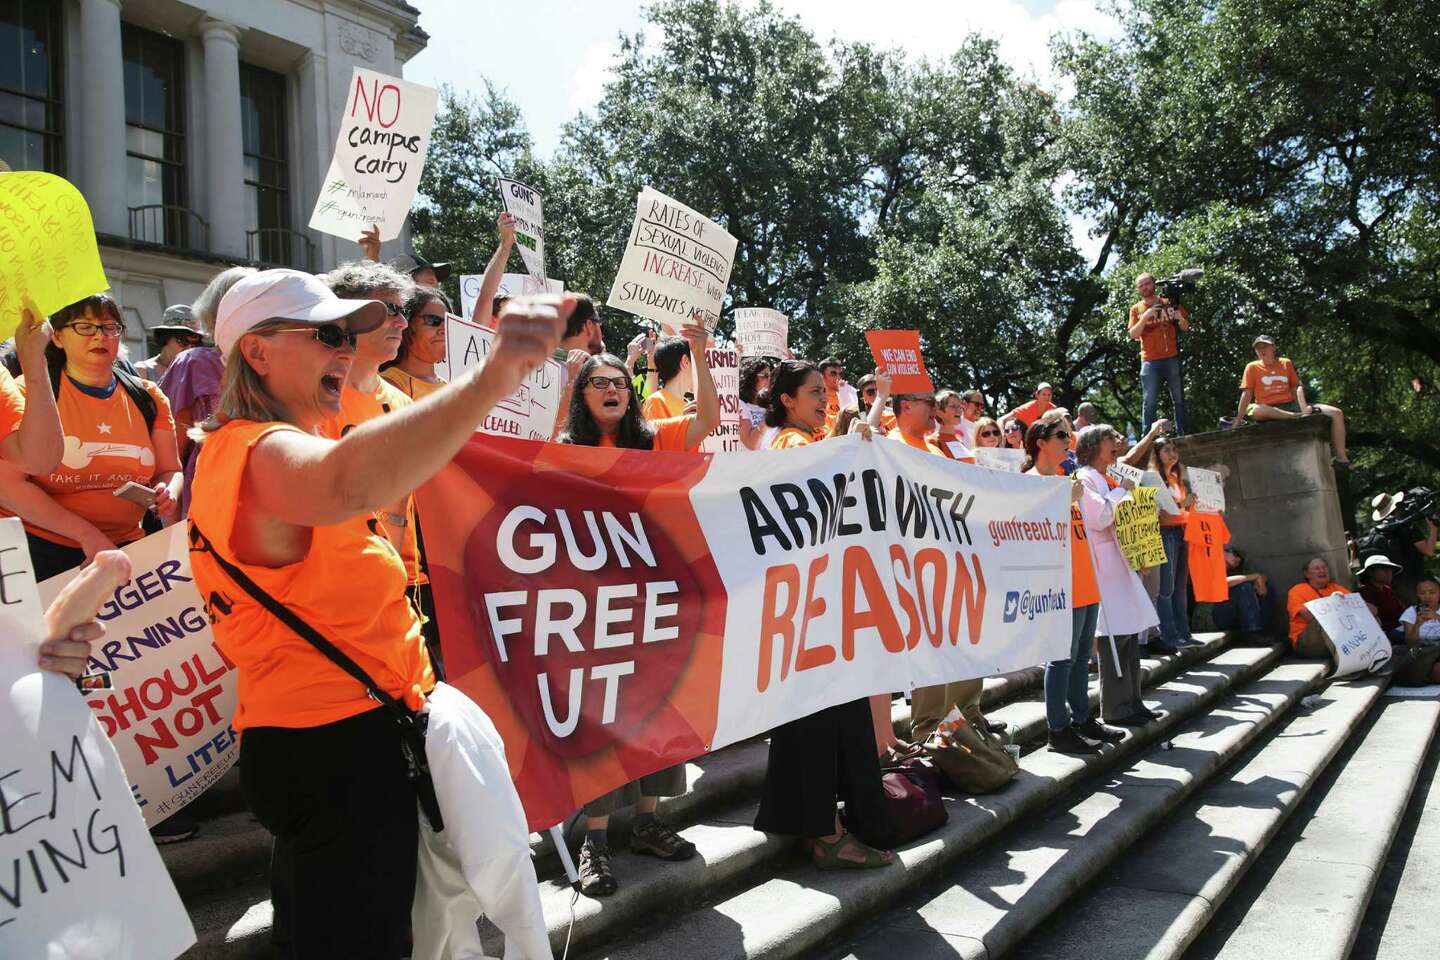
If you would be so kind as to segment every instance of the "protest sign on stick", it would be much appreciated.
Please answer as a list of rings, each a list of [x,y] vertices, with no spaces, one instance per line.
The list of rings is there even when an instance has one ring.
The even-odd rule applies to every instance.
[[[98,619],[107,626],[107,638],[92,650],[90,672],[108,674],[112,689],[87,692],[86,700],[119,754],[146,823],[153,826],[182,809],[222,777],[238,759],[238,738],[231,726],[237,700],[237,677],[234,667],[217,648],[206,611],[191,574],[185,525],[176,525],[122,548],[132,561],[133,578],[102,607]],[[79,572],[78,568],[40,583],[41,600],[48,605]]]
[[[934,386],[926,370],[920,344],[918,331],[912,330],[866,331],[865,336],[877,366],[892,376],[891,395],[934,392]]]
[[[1114,523],[1116,539],[1130,567],[1135,570],[1161,566],[1168,560],[1160,533],[1155,488],[1137,487],[1114,507]]]
[[[37,648],[44,638],[43,605],[35,579],[23,526],[17,518],[0,519],[0,732],[0,863],[6,863],[0,893],[0,956],[57,960],[172,960],[196,942],[194,929],[131,795],[130,783],[113,746],[69,677],[37,670]]]
[[[742,307],[734,310],[735,330],[735,340],[741,356],[759,356],[784,358],[788,351],[788,316],[778,311],[767,308]]]
[[[346,97],[333,157],[323,182],[308,226],[356,242],[366,229],[378,225],[382,242],[398,237],[420,182],[438,102],[438,90],[356,66]]]
[[[551,358],[529,375],[515,394],[499,402],[487,415],[476,431],[482,433],[539,440],[551,439],[560,412],[559,405],[566,371],[561,363]],[[496,333],[453,315],[447,315],[446,340],[447,358],[451,379],[458,378],[472,367],[481,363],[488,354]]]
[[[505,209],[515,217],[515,242],[528,273],[543,287],[547,277],[544,262],[544,228],[542,198],[535,190],[516,181],[499,177],[498,186]]]
[[[734,457],[580,447],[477,436],[417,494],[450,682],[478,702],[499,729],[531,829],[545,829],[596,796],[651,772],[753,736],[820,709],[873,694],[1003,673],[1065,656],[1071,639],[1070,486],[1049,478],[1000,474],[893,444],[848,437],[787,451],[761,451]]]
[[[737,241],[714,221],[647,186],[638,196],[636,217],[606,305],[658,322],[666,332],[677,335],[680,328],[692,322],[692,315],[699,312],[708,331],[713,333],[719,318],[730,276]]]
[[[720,408],[720,423],[702,442],[702,451],[713,453],[740,451],[744,449],[740,439],[739,424],[741,406],[738,392],[739,386],[739,353],[734,345],[717,344],[713,343],[706,350],[706,360],[716,387]]]
[[[503,292],[512,296],[533,296],[543,294],[562,294],[564,290],[564,281],[550,277],[543,284],[528,274],[504,273],[496,292]],[[461,297],[461,316],[467,320],[473,320],[480,292],[483,285],[483,275],[462,275],[459,280],[459,286]]]
[[[1331,643],[1336,662],[1335,678],[1369,673],[1384,665],[1392,655],[1391,645],[1362,596],[1353,593],[1335,594],[1309,601],[1304,605],[1324,631]]]
[[[1223,513],[1225,509],[1225,499],[1223,479],[1219,472],[1196,467],[1187,467],[1187,474],[1191,492],[1195,495],[1198,509],[1204,512]]]
[[[104,290],[109,286],[100,261],[92,219],[85,199],[71,183],[61,177],[39,172],[0,172],[0,340],[15,332],[22,309],[28,300],[43,318],[76,301]]]
[[[1020,473],[1025,454],[1023,450],[1008,448],[990,448],[976,447],[971,452],[976,458],[977,465],[991,469],[1014,473]]]

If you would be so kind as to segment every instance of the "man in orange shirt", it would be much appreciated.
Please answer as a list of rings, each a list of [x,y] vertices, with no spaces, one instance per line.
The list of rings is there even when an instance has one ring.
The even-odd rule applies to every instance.
[[[1349,468],[1346,446],[1346,429],[1343,411],[1332,405],[1307,403],[1304,386],[1290,358],[1277,356],[1276,342],[1270,335],[1258,335],[1252,343],[1258,360],[1248,363],[1242,376],[1240,399],[1233,427],[1242,426],[1247,414],[1256,421],[1293,419],[1317,413],[1325,415],[1331,424],[1331,441],[1337,467]]]
[[[1029,426],[1055,406],[1052,401],[1053,391],[1052,385],[1046,382],[1040,382],[1034,392],[1034,399],[1017,407],[1001,418],[1017,420],[1024,425],[1024,430],[1028,432]]]
[[[1177,433],[1184,433],[1184,407],[1182,369],[1178,346],[1178,332],[1189,331],[1189,313],[1185,308],[1172,306],[1167,299],[1157,294],[1155,277],[1149,273],[1143,273],[1136,279],[1136,288],[1141,300],[1130,307],[1128,329],[1129,337],[1141,342],[1142,416],[1142,432],[1147,431],[1156,418],[1161,380],[1166,381],[1174,412],[1173,420]]]
[[[1335,594],[1350,593],[1348,589],[1332,581],[1328,563],[1323,558],[1315,557],[1308,562],[1303,571],[1305,579],[1291,587],[1287,597],[1287,610],[1289,617],[1289,636],[1293,649],[1302,656],[1323,659],[1330,657],[1331,651],[1324,630],[1305,607],[1308,602]]]

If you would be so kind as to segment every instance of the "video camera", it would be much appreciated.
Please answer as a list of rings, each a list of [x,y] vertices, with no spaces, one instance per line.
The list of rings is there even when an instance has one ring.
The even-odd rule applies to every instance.
[[[1156,281],[1156,286],[1161,296],[1169,302],[1170,306],[1178,308],[1182,305],[1182,298],[1196,290],[1197,284],[1204,272],[1202,268],[1189,268],[1180,271],[1171,277]]]
[[[1392,514],[1376,524],[1377,528],[1384,530],[1390,530],[1403,527],[1423,519],[1440,525],[1440,494],[1431,488],[1420,486],[1406,491],[1404,498]]]

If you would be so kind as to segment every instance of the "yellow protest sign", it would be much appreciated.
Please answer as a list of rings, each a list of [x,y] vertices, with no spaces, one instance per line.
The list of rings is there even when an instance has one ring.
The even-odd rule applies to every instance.
[[[1129,496],[1115,506],[1114,517],[1117,542],[1131,568],[1136,570],[1161,566],[1166,562],[1166,554],[1160,533],[1155,488],[1137,487],[1130,491]]]
[[[109,285],[100,261],[91,215],[83,196],[73,185],[61,177],[39,172],[0,172],[0,338],[11,336],[19,322],[22,303],[28,298],[46,317],[71,303],[106,289]]]

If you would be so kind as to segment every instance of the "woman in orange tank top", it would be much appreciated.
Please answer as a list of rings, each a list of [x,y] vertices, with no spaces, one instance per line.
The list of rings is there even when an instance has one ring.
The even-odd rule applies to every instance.
[[[894,860],[893,854],[870,847],[841,827],[834,802],[844,798],[849,823],[874,823],[884,816],[880,769],[868,700],[863,698],[824,709],[771,730],[766,776],[754,828],[765,832],[801,837],[817,867],[825,869],[889,866]],[[762,399],[767,409],[765,423],[778,431],[771,442],[771,450],[801,448],[815,441],[815,434],[825,426],[827,400],[824,379],[818,367],[806,361],[785,360],[772,373],[771,389]]]
[[[406,597],[406,571],[399,554],[378,529],[375,512],[407,496],[453,458],[495,403],[511,394],[557,345],[567,303],[512,302],[486,362],[448,387],[400,411],[368,421],[337,441],[322,437],[325,423],[339,414],[342,391],[355,356],[355,336],[381,324],[387,305],[374,300],[339,300],[317,277],[289,270],[270,270],[242,279],[223,297],[217,316],[214,339],[227,361],[217,413],[203,427],[190,516],[193,575],[213,621],[216,641],[238,670],[237,730],[241,731],[242,788],[253,813],[275,837],[271,863],[276,945],[281,956],[391,959],[409,956],[418,846],[417,793],[402,753],[400,727],[358,682],[283,623],[220,565],[221,558],[355,662],[388,695],[417,710],[435,683],[415,613]],[[514,791],[507,781],[488,788]]]

